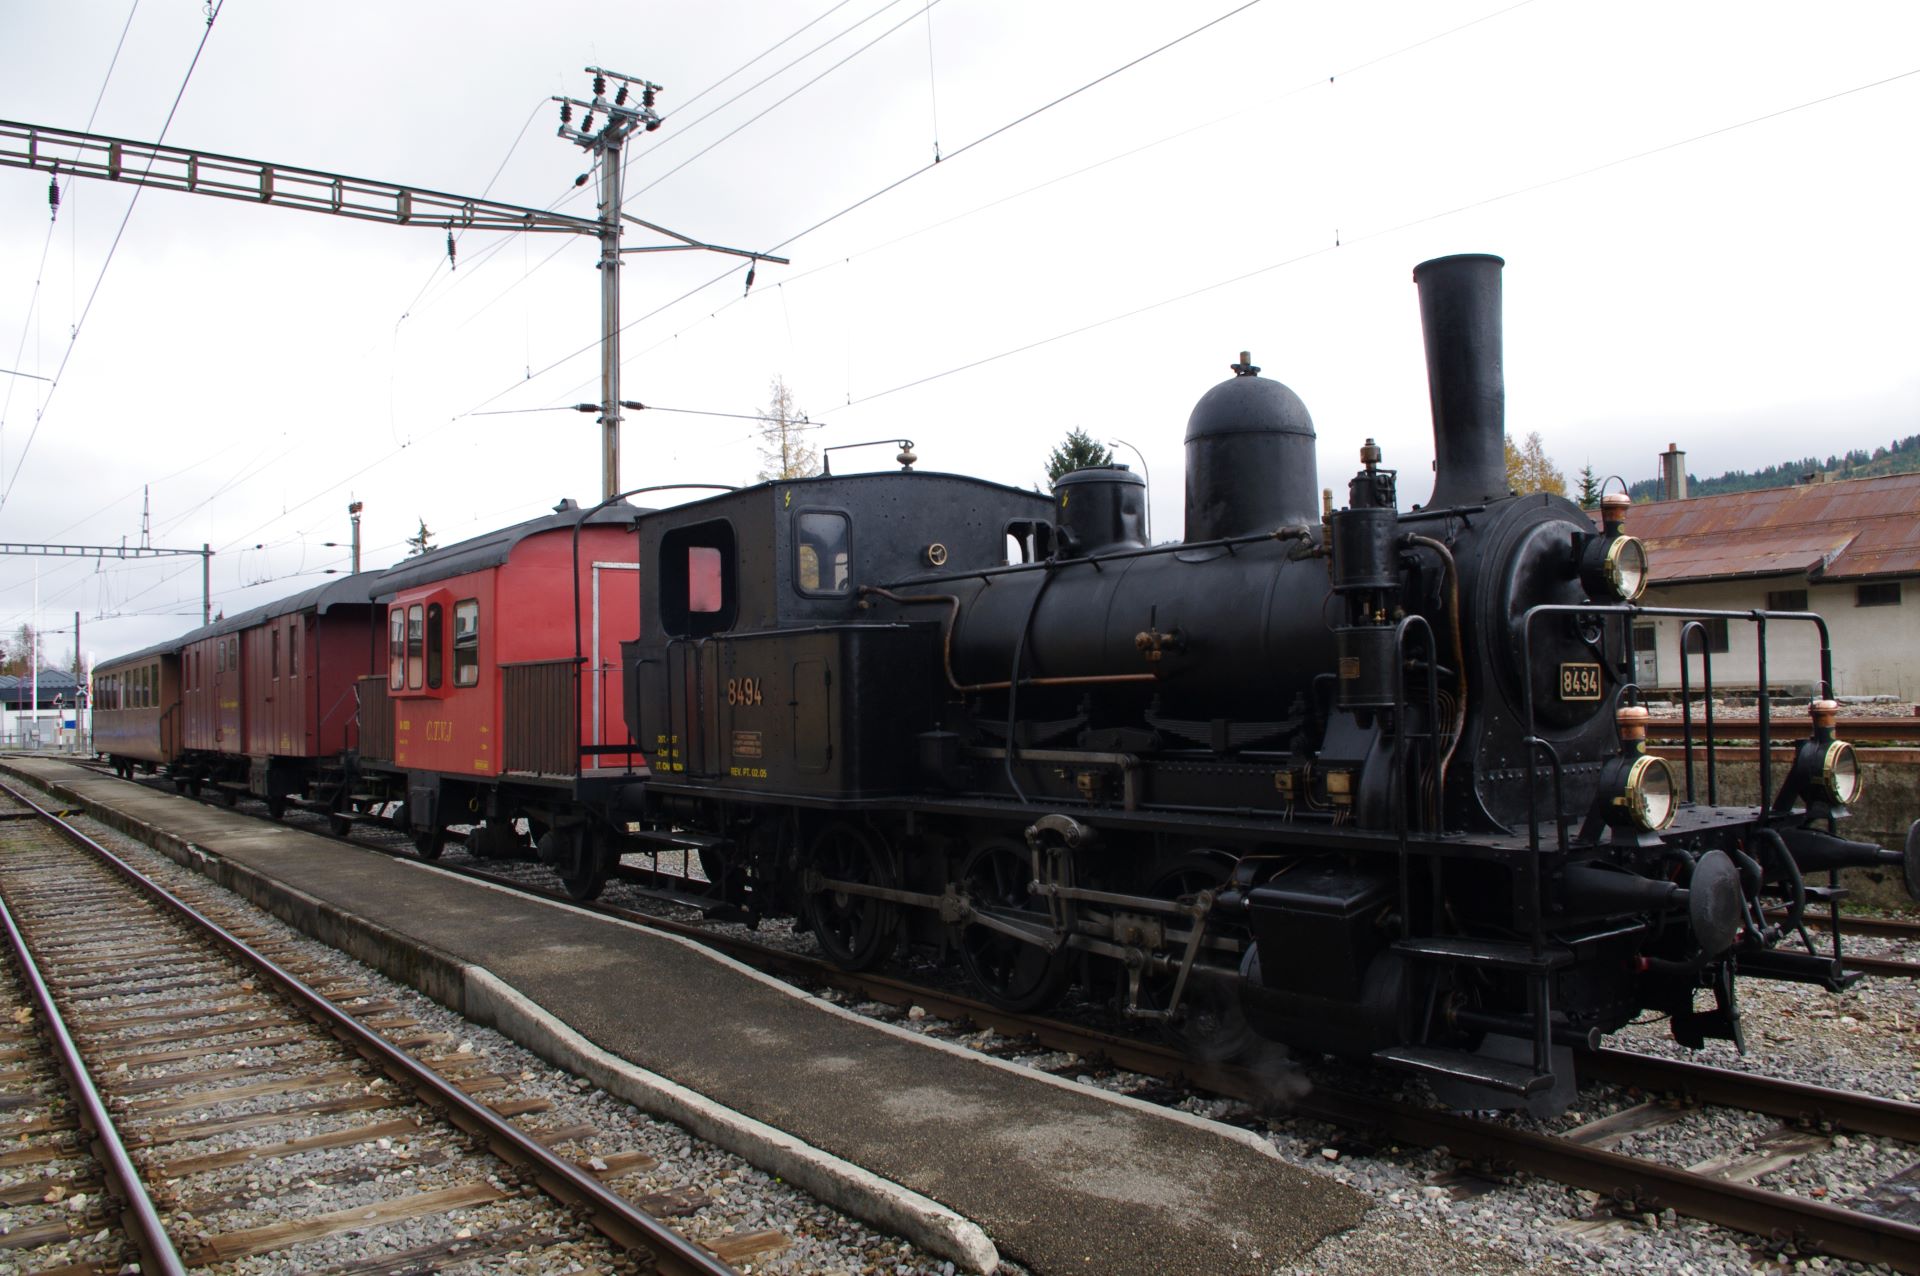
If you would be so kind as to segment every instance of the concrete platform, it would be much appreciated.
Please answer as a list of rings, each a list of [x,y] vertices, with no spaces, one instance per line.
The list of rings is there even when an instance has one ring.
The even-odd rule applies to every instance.
[[[1287,1164],[1249,1133],[1059,1080],[852,1015],[682,939],[433,871],[429,868],[51,761],[10,757],[0,767],[32,779],[103,821],[148,841],[293,923],[633,1101],[736,1151],[762,1167],[973,1270],[993,1270],[997,1251],[1039,1273],[1225,1274],[1265,1270],[1297,1260],[1327,1235],[1355,1226],[1369,1206],[1365,1194]]]

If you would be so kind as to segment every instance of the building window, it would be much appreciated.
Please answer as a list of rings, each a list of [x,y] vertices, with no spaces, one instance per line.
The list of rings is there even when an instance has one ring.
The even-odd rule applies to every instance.
[[[409,689],[418,690],[423,686],[424,660],[424,610],[422,605],[414,604],[407,608],[406,648],[407,664],[407,685]]]
[[[405,690],[405,610],[401,607],[393,607],[390,612],[390,690]]]
[[[1805,612],[1808,608],[1808,591],[1803,589],[1795,590],[1771,591],[1767,594],[1766,609],[1770,611],[1795,612]]]
[[[1702,618],[1697,621],[1682,621],[1682,641],[1683,655],[1699,654],[1703,645],[1700,637],[1704,637],[1704,650],[1709,653],[1720,654],[1728,652],[1730,648],[1729,622],[1726,617]],[[1696,637],[1687,626],[1697,622],[1704,630],[1704,635]]]
[[[1856,605],[1862,607],[1889,606],[1897,606],[1901,604],[1901,585],[1898,581],[1858,585],[1856,593]]]
[[[426,611],[427,638],[426,647],[426,683],[431,690],[441,687],[443,663],[443,627],[444,612],[443,605],[437,602],[428,605]]]
[[[454,685],[458,687],[475,686],[479,680],[479,602],[475,599],[457,601],[454,608],[454,635],[453,639]]]
[[[850,558],[849,521],[846,515],[837,512],[803,511],[796,516],[796,586],[805,594],[844,594],[850,591]]]

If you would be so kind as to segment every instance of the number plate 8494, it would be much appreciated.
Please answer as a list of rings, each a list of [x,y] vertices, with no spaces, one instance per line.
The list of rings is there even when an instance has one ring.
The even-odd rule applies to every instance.
[[[1601,666],[1597,663],[1562,663],[1559,668],[1559,698],[1564,701],[1599,701],[1602,697]]]

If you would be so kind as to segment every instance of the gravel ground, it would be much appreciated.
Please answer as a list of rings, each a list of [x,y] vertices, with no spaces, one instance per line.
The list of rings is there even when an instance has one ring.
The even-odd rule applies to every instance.
[[[1271,1268],[1249,1254],[1247,1272],[1358,1274],[1384,1272],[1415,1276],[1430,1272],[1661,1273],[1666,1276],[1795,1271],[1878,1272],[1888,1269],[1812,1256],[1667,1212],[1622,1218],[1600,1195],[1527,1177],[1502,1182],[1476,1176],[1443,1149],[1368,1147],[1346,1132],[1301,1119],[1263,1117],[1231,1102],[1186,1095],[1177,1106],[1263,1132],[1282,1157],[1370,1192],[1380,1204],[1357,1230],[1330,1239],[1294,1267]],[[1809,986],[1745,981],[1740,987],[1751,1053],[1743,1057],[1721,1041],[1696,1054],[1673,1044],[1662,1021],[1633,1026],[1613,1039],[1616,1046],[1920,1102],[1920,1058],[1913,1036],[1920,1023],[1920,988],[1908,979],[1868,979],[1839,996]],[[1757,1180],[1758,1185],[1844,1204],[1909,1205],[1920,1197],[1920,1186],[1885,1182],[1920,1162],[1920,1148],[1888,1140],[1837,1136],[1827,1146]],[[1621,1150],[1679,1166],[1750,1151],[1778,1129],[1772,1119],[1718,1109],[1686,1113],[1622,1141]],[[914,1011],[861,1002],[850,1007],[914,1030],[961,1041],[1002,1057],[1119,1092],[1149,1088],[1150,1078],[1098,1069],[1060,1052],[1043,1052]],[[1276,1088],[1322,1084],[1421,1100],[1424,1087],[1399,1075],[1320,1063],[1277,1073]],[[1547,1123],[1503,1116],[1534,1129],[1561,1132],[1644,1102],[1647,1096],[1610,1086],[1585,1086],[1573,1110]],[[799,1264],[799,1246],[764,1270],[941,1270],[936,1266],[871,1266],[874,1249],[862,1243],[859,1264],[843,1267]],[[607,902],[690,921],[698,914],[651,901],[617,881],[607,889]],[[783,922],[767,922],[755,935],[763,943],[812,952],[813,937]],[[1920,945],[1850,938],[1850,950],[1920,960]],[[551,886],[554,879],[541,865],[492,861],[487,870]],[[1848,705],[1848,712],[1910,714],[1910,705]],[[450,843],[449,862],[470,860]]]
[[[606,1158],[641,1151],[658,1164],[614,1181],[627,1197],[670,1196],[685,1213],[671,1221],[696,1241],[760,1231],[779,1233],[785,1244],[737,1264],[743,1273],[922,1273],[952,1276],[954,1266],[834,1210],[667,1122],[656,1120],[537,1058],[496,1033],[467,1023],[437,1003],[318,943],[312,942],[231,894],[111,829],[82,817],[73,822],[165,883],[191,887],[197,900],[216,900],[223,916],[238,918],[288,947],[275,958],[319,970],[399,1005],[399,1012],[421,1022],[407,1033],[445,1033],[450,1042],[437,1053],[473,1056],[473,1073],[492,1072],[510,1079],[511,1087],[485,1095],[546,1099],[554,1109],[519,1119],[527,1129],[550,1130],[578,1124],[592,1126],[592,1135],[563,1146],[573,1156]],[[215,1233],[243,1211],[353,1208],[406,1191],[431,1190],[466,1178],[443,1163],[460,1151],[450,1136],[434,1133],[399,1144],[414,1165],[357,1176],[334,1154],[311,1153],[223,1171],[212,1184],[195,1180],[196,1198],[180,1204],[196,1230]],[[452,1215],[390,1224],[361,1235],[353,1233],[213,1269],[252,1273],[310,1272],[447,1239],[446,1219],[478,1236],[512,1222],[514,1202],[505,1201]],[[168,1147],[165,1155],[179,1157],[236,1146],[251,1138],[266,1142],[316,1133],[353,1122],[355,1114],[307,1119],[292,1131],[283,1126]],[[560,1272],[580,1269],[578,1256],[563,1245],[528,1249],[512,1258],[495,1258],[471,1270]],[[269,1061],[238,1038],[221,1054],[166,1067],[181,1070]],[[0,1169],[0,1187],[60,1168]],[[97,1255],[72,1248],[70,1256],[39,1255],[39,1262],[76,1261]],[[392,1149],[354,1148],[362,1159],[386,1158]],[[0,1272],[18,1270],[0,1250]],[[386,1083],[369,1078],[364,1087],[378,1089]],[[253,1111],[276,1101],[252,1102]]]

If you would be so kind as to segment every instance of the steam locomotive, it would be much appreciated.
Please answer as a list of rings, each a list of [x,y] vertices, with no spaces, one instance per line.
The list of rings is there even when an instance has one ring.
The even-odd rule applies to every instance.
[[[1622,493],[1603,498],[1600,523],[1564,498],[1506,490],[1499,258],[1470,254],[1416,267],[1434,420],[1436,486],[1426,506],[1400,510],[1396,473],[1369,439],[1340,509],[1318,501],[1314,427],[1302,400],[1244,356],[1197,404],[1187,425],[1184,538],[1149,545],[1143,479],[1119,465],[1070,472],[1049,497],[971,477],[918,471],[905,443],[898,471],[775,481],[662,509],[564,503],[551,515],[323,587],[102,665],[95,735],[121,772],[166,767],[182,787],[324,812],[339,832],[362,820],[397,819],[431,858],[458,824],[478,855],[538,855],[584,900],[617,870],[659,894],[746,919],[799,916],[840,966],[863,969],[907,947],[957,965],[983,997],[1012,1010],[1040,1009],[1076,986],[1205,1057],[1233,1056],[1263,1039],[1413,1071],[1461,1105],[1558,1107],[1572,1096],[1574,1053],[1653,1009],[1684,1044],[1743,1037],[1735,975],[1845,985],[1839,942],[1817,953],[1801,922],[1809,900],[1837,900],[1839,869],[1897,865],[1920,898],[1920,821],[1899,852],[1838,835],[1861,778],[1827,699],[1783,774],[1773,775],[1764,696],[1760,807],[1695,802],[1692,774],[1651,753],[1629,640],[1634,619],[1653,613],[1746,627],[1763,655],[1772,637],[1815,628],[1825,691],[1833,686],[1824,624],[1812,613],[1680,611],[1637,607],[1649,570]]]
[[[776,482],[640,517],[641,637],[622,646],[629,727],[652,764],[619,813],[644,837],[693,849],[728,902],[750,914],[799,914],[838,964],[860,969],[908,944],[951,957],[991,1002],[1030,1011],[1080,982],[1204,1054],[1231,1054],[1259,1037],[1419,1072],[1473,1104],[1565,1102],[1573,1047],[1590,1046],[1650,1008],[1667,1014],[1680,1042],[1742,1038],[1735,974],[1844,985],[1838,953],[1787,950],[1820,871],[1898,864],[1916,889],[1916,857],[1836,835],[1860,776],[1827,700],[1765,808],[1700,805],[1665,759],[1650,754],[1628,638],[1648,571],[1646,549],[1625,531],[1626,496],[1607,497],[1600,526],[1567,499],[1506,490],[1499,258],[1470,254],[1417,267],[1438,471],[1430,502],[1403,512],[1380,448],[1368,439],[1342,509],[1318,507],[1314,427],[1299,397],[1243,358],[1195,407],[1186,432],[1186,528],[1178,543],[1147,544],[1143,480],[1119,465],[1079,470],[1060,479],[1051,500],[962,477],[903,472]],[[1686,612],[1773,633],[1820,621],[1810,614]],[[548,854],[576,876],[592,872],[594,837]],[[631,841],[608,821],[597,855],[602,868]]]

